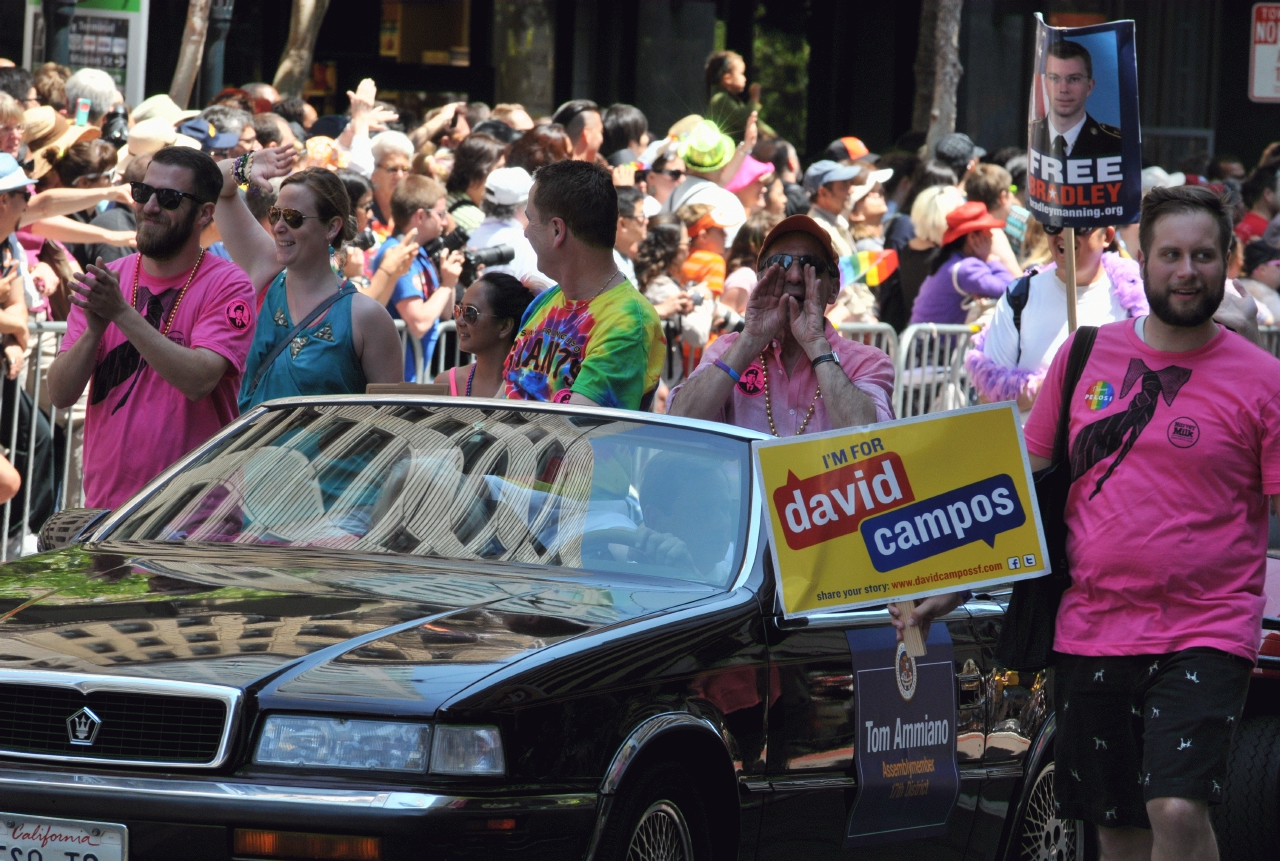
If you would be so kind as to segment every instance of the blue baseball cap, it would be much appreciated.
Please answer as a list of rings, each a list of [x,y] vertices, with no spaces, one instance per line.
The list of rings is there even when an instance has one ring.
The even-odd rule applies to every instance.
[[[7,153],[0,153],[0,193],[5,193],[21,189],[34,184],[36,182],[29,178],[15,158]]]
[[[199,142],[201,149],[206,153],[217,150],[226,150],[235,146],[239,141],[239,135],[231,132],[221,132],[208,120],[201,117],[197,117],[186,121],[179,125],[177,131],[181,134],[186,135]]]
[[[807,193],[812,194],[824,184],[846,180],[850,180],[859,175],[863,170],[862,166],[857,164],[843,165],[831,160],[824,159],[813,163],[804,174],[803,187]]]

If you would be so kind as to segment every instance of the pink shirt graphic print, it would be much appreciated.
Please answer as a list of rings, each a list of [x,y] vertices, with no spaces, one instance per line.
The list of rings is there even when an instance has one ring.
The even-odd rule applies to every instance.
[[[1179,353],[1156,352],[1137,337],[1132,319],[1102,326],[1069,408],[1071,486],[1066,513],[1072,584],[1062,598],[1054,648],[1064,653],[1087,656],[1155,654],[1207,646],[1254,660],[1259,646],[1267,544],[1268,496],[1280,493],[1280,362],[1240,336],[1223,328],[1205,347]],[[1057,354],[1024,430],[1028,452],[1051,458],[1069,342]]]

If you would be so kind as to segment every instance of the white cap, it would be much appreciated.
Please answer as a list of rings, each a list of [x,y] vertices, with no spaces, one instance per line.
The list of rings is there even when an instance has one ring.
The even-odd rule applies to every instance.
[[[646,195],[642,203],[643,209],[643,213],[646,218],[655,218],[662,210],[662,204],[657,199],[650,195]]]
[[[1142,191],[1144,195],[1153,188],[1160,187],[1175,187],[1185,184],[1185,174],[1181,172],[1170,174],[1159,166],[1153,165],[1142,170],[1141,174],[1142,180]]]
[[[502,206],[520,205],[527,202],[533,181],[529,173],[522,167],[508,167],[492,171],[488,176],[485,183],[485,197],[489,202]]]
[[[891,179],[894,173],[893,169],[887,168],[871,172],[868,182],[853,186],[850,191],[850,204],[855,204],[868,194],[873,188]]]

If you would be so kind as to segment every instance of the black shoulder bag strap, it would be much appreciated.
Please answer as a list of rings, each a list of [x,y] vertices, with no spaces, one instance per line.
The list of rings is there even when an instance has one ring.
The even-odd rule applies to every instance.
[[[1034,267],[1025,274],[1013,282],[1006,291],[1006,298],[1011,310],[1013,323],[1018,336],[1018,351],[1017,360],[1020,361],[1021,347],[1021,323],[1022,315],[1029,298],[1029,286],[1031,280],[1037,272]]]
[[[348,280],[336,293],[331,295],[322,302],[302,321],[296,325],[280,340],[276,344],[259,366],[257,371],[249,386],[247,393],[251,397],[262,380],[274,362],[289,344],[305,329],[309,327],[327,311],[331,306],[344,297],[355,293],[358,289]]]
[[[474,202],[468,197],[464,196],[447,207],[447,213],[452,213],[468,205],[474,205]]]
[[[1052,461],[1054,465],[1061,463],[1068,457],[1068,436],[1070,403],[1089,357],[1098,331],[1098,327],[1084,326],[1077,329],[1068,358],[1061,395],[1061,400]]]

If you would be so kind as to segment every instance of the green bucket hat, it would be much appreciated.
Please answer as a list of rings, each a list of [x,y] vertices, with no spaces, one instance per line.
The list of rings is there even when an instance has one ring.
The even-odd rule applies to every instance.
[[[735,153],[735,145],[732,138],[724,134],[713,124],[705,120],[698,123],[680,145],[679,154],[688,169],[701,173],[711,173],[719,170],[729,163]]]

